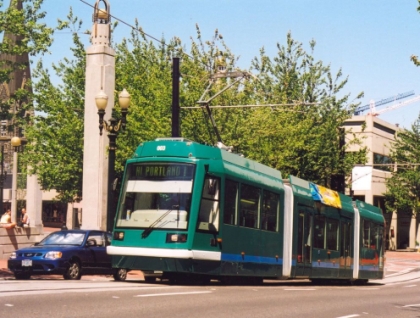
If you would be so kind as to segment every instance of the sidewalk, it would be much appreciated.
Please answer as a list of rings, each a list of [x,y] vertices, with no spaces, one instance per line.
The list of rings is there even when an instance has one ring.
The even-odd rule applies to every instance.
[[[13,278],[14,276],[12,272],[7,268],[7,260],[1,259],[0,260],[0,280],[2,279]],[[143,272],[136,270],[133,271],[130,271],[127,275],[127,279],[133,279],[144,280]],[[35,276],[49,278],[62,278],[62,275],[33,275]],[[98,276],[106,276],[104,275],[95,275]],[[95,276],[93,275],[85,275],[88,276]],[[83,275],[82,278],[83,280]]]
[[[386,251],[385,258],[386,256],[385,266],[386,268],[386,262],[391,260],[396,261],[419,261],[419,268],[420,266],[420,252],[415,252],[403,250],[399,250],[397,251]],[[7,265],[7,260],[0,259],[0,279],[9,277],[13,277],[13,274],[8,270]],[[132,271],[128,273],[128,278],[143,280],[144,277],[141,271]],[[47,277],[49,276],[44,276]]]

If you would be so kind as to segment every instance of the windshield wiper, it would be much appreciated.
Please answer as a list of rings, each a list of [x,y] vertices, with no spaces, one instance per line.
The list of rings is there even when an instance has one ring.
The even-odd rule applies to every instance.
[[[153,230],[154,227],[166,217],[169,213],[173,211],[174,210],[170,209],[167,211],[156,220],[146,229],[144,231],[142,234],[142,238],[146,238]],[[175,208],[179,207],[176,205],[171,206],[174,208]]]

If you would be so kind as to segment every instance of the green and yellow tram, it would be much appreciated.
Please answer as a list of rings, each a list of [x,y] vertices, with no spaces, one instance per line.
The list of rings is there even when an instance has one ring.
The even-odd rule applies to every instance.
[[[141,144],[136,150],[134,156],[127,161],[114,227],[112,244],[106,248],[113,260],[113,267],[159,273],[165,278],[175,281],[189,280],[206,281],[213,279],[229,282],[260,282],[264,279],[306,278],[315,281],[336,279],[365,282],[369,279],[381,279],[384,274],[384,246],[383,241],[384,219],[380,209],[360,201],[353,201],[347,196],[292,176],[284,180],[279,171],[219,148],[200,144],[181,138],[163,138]]]

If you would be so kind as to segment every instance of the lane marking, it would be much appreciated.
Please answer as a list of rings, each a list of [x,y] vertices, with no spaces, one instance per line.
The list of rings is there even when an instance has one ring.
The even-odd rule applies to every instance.
[[[375,287],[363,287],[365,288],[360,287],[356,287],[355,289],[360,290],[377,290],[381,288]]]
[[[287,288],[283,290],[290,291],[314,291],[318,289],[312,288]]]
[[[403,308],[406,307],[420,307],[420,303],[418,304],[414,304],[402,306]]]
[[[404,288],[408,288],[415,287],[418,285],[407,285],[409,286],[404,286]]]
[[[150,294],[140,295],[136,295],[132,297],[150,297],[167,296],[174,296],[183,295],[200,294],[205,294],[212,293],[212,291],[198,291],[194,292],[188,292],[170,293]]]
[[[355,314],[354,315],[350,315],[337,317],[338,318],[347,318],[358,317],[361,315]]]
[[[397,272],[389,275],[386,275],[385,278],[397,276],[401,275],[406,274],[412,271],[415,268],[411,268],[407,269],[400,271]]]

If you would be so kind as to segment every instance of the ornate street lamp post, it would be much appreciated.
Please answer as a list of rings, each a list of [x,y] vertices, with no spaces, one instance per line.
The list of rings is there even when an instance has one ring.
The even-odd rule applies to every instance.
[[[108,96],[102,90],[96,95],[95,99],[98,110],[100,135],[102,135],[103,127],[108,131],[109,145],[108,152],[109,150],[108,159],[108,186],[107,209],[107,230],[110,231],[112,230],[115,213],[113,189],[113,182],[115,178],[115,159],[116,141],[120,128],[125,129],[126,123],[126,117],[130,103],[130,94],[124,89],[119,95],[119,103],[121,110],[121,119],[114,119],[114,108],[112,111],[112,115],[108,122],[104,119],[105,111],[108,101]]]
[[[16,222],[17,220],[17,185],[18,163],[18,151],[21,145],[21,140],[20,138],[15,136],[11,140],[11,146],[12,146],[14,150],[13,157],[13,161],[12,182],[12,193],[11,212],[12,222]]]
[[[0,176],[0,215],[3,215],[4,211],[3,206],[3,196],[4,182],[7,176],[7,172],[4,168],[4,145],[1,145],[1,149]]]

